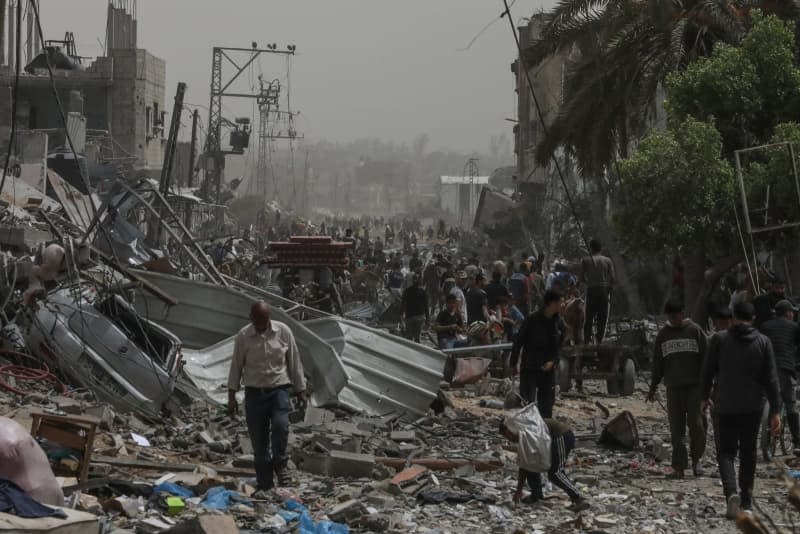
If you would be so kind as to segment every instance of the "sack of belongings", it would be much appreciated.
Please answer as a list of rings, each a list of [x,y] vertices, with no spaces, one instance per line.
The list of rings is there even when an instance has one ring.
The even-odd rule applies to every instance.
[[[520,468],[528,471],[540,473],[548,471],[551,465],[551,446],[552,440],[547,426],[540,414],[535,404],[531,403],[520,409],[512,411],[505,419],[505,425],[512,432],[518,435],[518,463]]]
[[[43,504],[54,506],[63,506],[64,502],[63,492],[59,486],[53,473],[46,455],[39,445],[24,428],[14,421],[4,417],[0,417],[0,477],[11,481],[16,484],[35,500]]]

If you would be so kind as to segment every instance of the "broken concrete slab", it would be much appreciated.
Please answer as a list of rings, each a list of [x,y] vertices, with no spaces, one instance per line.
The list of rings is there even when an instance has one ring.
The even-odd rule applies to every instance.
[[[300,451],[295,454],[295,463],[299,469],[320,475],[349,478],[370,478],[375,464],[375,459],[373,455],[353,453],[334,450],[327,454],[309,453]]]
[[[364,515],[368,513],[366,508],[362,502],[356,499],[351,499],[338,505],[327,514],[330,519],[335,522],[340,523],[350,524],[361,518]]]
[[[99,520],[95,515],[88,513],[66,508],[61,508],[67,516],[65,519],[57,518],[22,518],[12,514],[0,513],[0,533],[15,534],[19,533],[34,534],[97,534],[101,528]]]

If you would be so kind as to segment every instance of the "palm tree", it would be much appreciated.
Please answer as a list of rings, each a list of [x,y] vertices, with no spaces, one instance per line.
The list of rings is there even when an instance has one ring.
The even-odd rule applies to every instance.
[[[641,136],[651,123],[660,86],[668,73],[710,53],[716,42],[737,43],[745,33],[748,10],[754,5],[721,0],[562,0],[546,17],[541,37],[522,53],[527,68],[535,67],[554,54],[565,51],[576,51],[565,80],[563,103],[547,134],[537,147],[537,163],[546,164],[557,149],[562,146],[573,156],[584,175],[599,176],[618,157],[626,157],[629,144]],[[793,0],[776,0],[760,7],[785,17],[794,17],[796,10]]]

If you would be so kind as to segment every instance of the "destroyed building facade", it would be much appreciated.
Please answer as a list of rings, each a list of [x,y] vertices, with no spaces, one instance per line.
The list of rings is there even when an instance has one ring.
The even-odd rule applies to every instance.
[[[63,133],[58,133],[62,126],[45,61],[36,61],[43,53],[69,62],[57,61],[53,72],[76,150],[90,160],[102,159],[92,155],[102,149],[101,143],[91,143],[91,137],[104,138],[116,156],[129,159],[132,168],[150,176],[157,176],[164,159],[166,110],[165,101],[166,61],[137,46],[136,2],[109,1],[108,8],[105,53],[86,66],[78,55],[73,35],[68,32],[63,41],[47,41],[46,51],[40,51],[40,39],[36,32],[32,14],[24,14],[22,28],[16,28],[15,19],[16,2],[1,0],[0,5],[0,42],[9,42],[12,46],[0,48],[0,145],[7,145],[11,123],[12,92],[15,79],[15,57],[13,53],[16,32],[24,31],[23,42],[29,43],[21,67],[22,73],[19,84],[18,123],[21,130],[38,131],[48,133],[48,145],[43,148],[50,153],[67,144]]]

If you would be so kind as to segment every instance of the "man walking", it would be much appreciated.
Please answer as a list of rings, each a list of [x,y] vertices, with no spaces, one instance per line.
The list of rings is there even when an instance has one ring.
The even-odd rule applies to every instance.
[[[407,288],[402,295],[401,308],[401,320],[404,321],[405,331],[405,337],[418,343],[420,343],[421,332],[424,325],[429,322],[430,317],[428,305],[427,294],[423,287],[422,278],[419,274],[415,274],[413,280],[413,285]]]
[[[701,460],[705,451],[706,441],[706,432],[703,415],[701,411],[700,382],[700,375],[707,346],[707,338],[701,328],[695,323],[685,318],[682,302],[678,300],[672,300],[667,304],[665,312],[668,316],[668,322],[658,334],[655,343],[652,375],[648,401],[653,403],[659,383],[663,379],[667,388],[667,409],[673,450],[672,455],[672,464],[673,472],[667,477],[681,480],[688,465],[687,451],[684,440],[688,423],[693,475],[702,476]]]
[[[456,276],[456,285],[451,289],[451,293],[455,296],[458,303],[458,310],[462,318],[463,325],[468,325],[468,316],[466,299],[464,291],[467,286],[468,277],[466,271],[460,270]]]
[[[498,299],[503,298],[507,300],[511,298],[511,295],[508,289],[502,282],[503,273],[497,270],[496,269],[492,274],[492,280],[484,289],[487,296],[489,309],[494,310],[498,305]]]
[[[800,414],[797,409],[795,391],[797,383],[798,348],[800,348],[800,328],[795,321],[795,313],[799,310],[789,300],[780,300],[775,306],[776,317],[765,322],[761,326],[760,331],[769,338],[772,343],[778,375],[781,396],[792,440],[795,457],[800,455]],[[766,461],[771,461],[771,452],[769,430],[766,426],[762,439],[762,451]]]
[[[488,309],[488,299],[486,291],[484,291],[485,281],[485,277],[481,272],[475,275],[474,284],[467,292],[466,297],[468,325],[478,321],[488,321],[489,316]]]
[[[780,429],[780,392],[772,345],[768,338],[752,327],[756,311],[751,303],[744,302],[735,305],[733,326],[726,332],[717,333],[711,340],[707,357],[703,367],[701,387],[704,411],[711,402],[710,395],[714,386],[713,403],[719,426],[719,445],[718,460],[723,489],[727,504],[727,518],[735,518],[741,508],[751,510],[755,473],[758,435],[764,395],[769,402],[769,413],[771,429],[776,435]],[[740,460],[738,487],[734,462],[738,453]]]
[[[586,321],[584,327],[584,343],[592,343],[601,344],[606,330],[609,312],[611,291],[616,282],[614,267],[611,259],[601,254],[602,250],[602,244],[594,238],[590,243],[590,256],[585,257],[581,263],[581,281],[587,286],[586,301]]]
[[[786,288],[786,284],[784,280],[777,275],[770,280],[770,287],[769,292],[758,296],[753,299],[753,303],[756,314],[756,318],[754,323],[757,328],[760,328],[762,324],[777,315],[776,306],[779,301],[786,300],[785,292]]]
[[[292,482],[287,469],[287,450],[289,427],[290,389],[294,389],[303,405],[307,402],[305,377],[297,346],[293,334],[287,325],[272,320],[269,306],[264,301],[253,303],[250,312],[251,323],[240,330],[235,339],[228,383],[228,415],[235,416],[238,412],[236,393],[242,383],[245,387],[245,414],[248,431],[253,447],[258,490],[266,491],[274,487],[273,470],[277,474],[279,485],[286,486]]]
[[[528,317],[523,323],[513,345],[510,363],[512,373],[516,372],[516,367],[522,350],[522,359],[520,367],[520,395],[527,402],[535,402],[543,418],[551,418],[555,399],[555,370],[558,364],[560,347],[563,339],[563,326],[559,315],[563,302],[563,297],[558,291],[545,291],[542,308]]]

